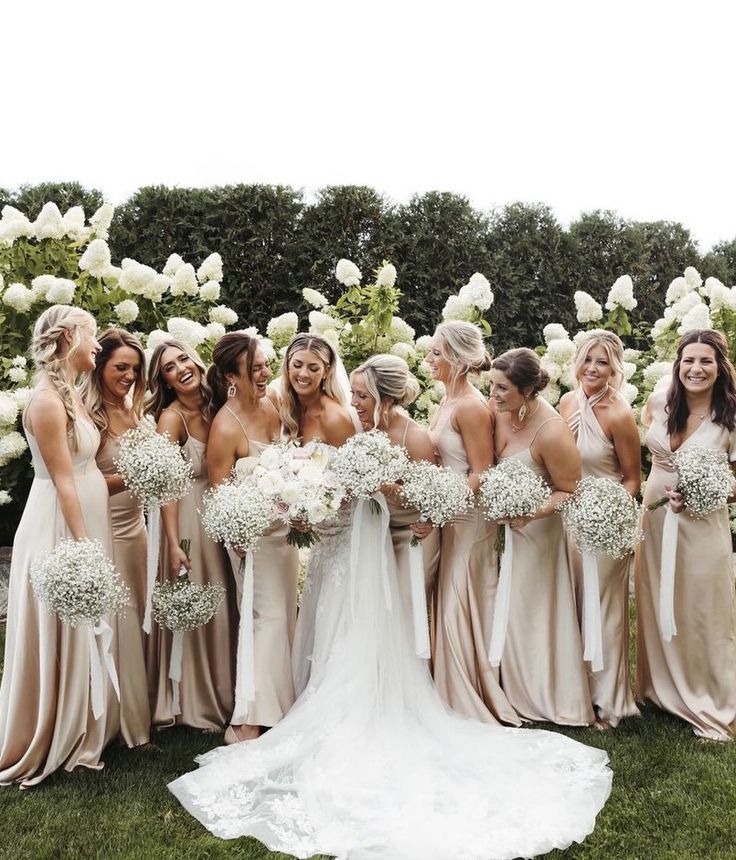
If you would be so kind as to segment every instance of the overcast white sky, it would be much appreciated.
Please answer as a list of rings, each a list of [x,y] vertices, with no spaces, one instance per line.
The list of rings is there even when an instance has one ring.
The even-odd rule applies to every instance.
[[[640,0],[518,2],[378,0],[226,3],[221,0],[42,3],[6,3],[3,10],[3,120],[0,135],[0,186],[71,178],[99,188],[115,204],[145,184],[205,185],[244,182],[286,183],[312,191],[331,183],[369,184],[397,201],[431,188],[460,192],[484,210],[516,200],[547,202],[564,223],[591,208],[612,208],[627,218],[679,220],[691,229],[703,249],[736,235],[735,127],[736,123],[736,6],[723,0],[683,3]]]

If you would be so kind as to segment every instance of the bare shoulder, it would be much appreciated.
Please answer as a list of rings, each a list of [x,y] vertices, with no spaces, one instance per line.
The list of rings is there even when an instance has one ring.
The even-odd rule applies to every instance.
[[[457,420],[458,424],[467,424],[478,422],[482,426],[489,426],[493,420],[491,409],[485,401],[473,395],[469,395],[462,398],[459,402],[457,406],[453,417]]]
[[[186,430],[182,416],[177,410],[170,407],[162,411],[157,422],[157,431],[161,433],[167,432],[172,439],[179,440],[186,435]]]
[[[564,419],[553,409],[549,414],[545,416],[536,436],[535,442],[540,443],[545,446],[561,444],[565,444],[569,441],[574,442],[574,437],[569,427]]]
[[[576,396],[574,391],[569,391],[563,394],[559,402],[559,411],[562,417],[566,419],[572,414],[575,404]]]
[[[616,397],[608,406],[608,419],[612,429],[623,428],[636,424],[633,410],[626,400],[622,397]]]
[[[407,431],[406,442],[406,446],[413,460],[426,460],[434,462],[436,458],[434,446],[426,428],[420,425],[411,419]]]
[[[213,419],[210,427],[209,442],[214,438],[222,440],[235,439],[242,432],[234,415],[227,409],[223,407],[218,410]]]
[[[52,389],[43,388],[36,391],[25,412],[25,421],[27,429],[32,433],[57,429],[62,426],[66,428],[68,417],[60,395]]]
[[[274,406],[277,411],[281,408],[281,397],[279,391],[275,387],[269,386],[266,391],[266,396],[270,403]]]
[[[325,398],[321,423],[322,423],[327,439],[331,444],[340,445],[355,433],[355,426],[347,408],[330,398]]]

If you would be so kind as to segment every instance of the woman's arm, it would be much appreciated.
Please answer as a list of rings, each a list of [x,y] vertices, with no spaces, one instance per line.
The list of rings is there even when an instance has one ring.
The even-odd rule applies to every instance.
[[[57,492],[62,515],[73,538],[79,540],[88,537],[82,509],[74,479],[72,461],[67,442],[67,415],[61,399],[54,392],[43,390],[37,393],[29,409],[28,417],[32,423],[32,431],[49,474]]]
[[[105,476],[109,496],[113,496],[119,494],[127,489],[124,480],[121,475],[117,474],[110,476]]]
[[[468,483],[473,492],[477,492],[480,484],[480,474],[492,466],[494,462],[493,443],[493,418],[491,412],[484,403],[479,400],[468,398],[466,402],[459,404],[453,416],[452,420],[461,436],[469,465]]]
[[[574,492],[581,477],[581,462],[579,453],[572,433],[564,421],[554,421],[549,423],[541,429],[532,447],[537,457],[542,463],[549,474],[552,485],[552,495],[548,501],[531,519],[541,519],[555,514],[559,506]]]
[[[178,502],[172,502],[167,505],[161,507],[161,516],[168,549],[169,570],[172,576],[176,577],[182,565],[191,572],[191,562],[180,546],[180,540],[178,520]],[[180,441],[185,431],[180,416],[172,410],[163,410],[157,424],[157,432],[162,433],[168,432],[170,439]]]
[[[233,467],[238,457],[238,444],[241,439],[245,443],[246,449],[242,456],[249,456],[249,445],[241,428],[237,425],[237,433],[229,426],[236,423],[231,417],[221,411],[214,418],[208,438],[206,461],[210,486],[216,486],[231,476]]]
[[[622,474],[622,484],[629,494],[634,497],[639,494],[641,487],[641,446],[638,429],[632,411],[627,407],[617,410],[610,425],[612,440]]]

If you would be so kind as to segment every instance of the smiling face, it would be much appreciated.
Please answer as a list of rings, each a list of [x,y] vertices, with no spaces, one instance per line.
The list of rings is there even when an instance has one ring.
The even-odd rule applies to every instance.
[[[364,374],[355,372],[351,376],[351,387],[352,391],[351,404],[355,409],[362,427],[365,431],[373,429],[377,404],[375,397],[370,394],[365,384]]]
[[[315,353],[305,349],[294,351],[289,358],[288,371],[288,380],[298,397],[304,397],[312,395],[320,391],[322,382],[326,375],[328,368],[322,359]]]
[[[452,367],[444,352],[444,343],[442,338],[435,334],[431,340],[429,349],[425,358],[425,362],[429,368],[433,378],[438,381],[445,383],[450,380],[452,373]]]
[[[79,344],[71,358],[74,369],[77,373],[88,372],[94,370],[96,363],[96,356],[101,351],[101,347],[96,338],[96,327],[92,324],[84,325],[79,328]]]
[[[679,379],[687,392],[691,394],[703,394],[712,390],[718,376],[718,368],[715,349],[708,344],[695,342],[687,345],[683,348],[679,369]]]
[[[113,351],[105,364],[101,374],[101,380],[104,399],[111,401],[123,401],[135,384],[142,384],[142,367],[139,353],[130,346],[120,346]]]
[[[511,411],[518,411],[524,402],[524,395],[510,380],[502,370],[491,369],[491,391],[490,395],[495,405],[498,412]]]
[[[266,397],[268,383],[272,376],[272,372],[264,350],[258,345],[254,351],[251,368],[249,374],[247,352],[242,353],[238,363],[239,369],[239,374],[226,374],[227,384],[234,384],[238,390],[250,390],[256,398]]]
[[[602,345],[597,344],[590,347],[585,357],[578,378],[587,397],[600,391],[611,382],[614,372],[607,351]]]
[[[174,390],[177,395],[183,395],[196,393],[200,387],[201,379],[200,372],[196,364],[188,354],[177,347],[169,346],[161,354],[160,371],[163,384]]]

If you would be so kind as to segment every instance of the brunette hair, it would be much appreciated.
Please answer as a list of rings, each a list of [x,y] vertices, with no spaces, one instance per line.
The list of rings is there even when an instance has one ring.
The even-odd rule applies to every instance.
[[[207,371],[207,381],[212,392],[210,408],[212,416],[221,408],[228,398],[226,374],[239,374],[241,357],[246,356],[246,371],[250,381],[255,352],[258,347],[258,339],[243,332],[233,332],[222,335],[213,348],[212,363]]]
[[[81,390],[82,399],[94,422],[104,438],[108,428],[108,420],[104,402],[104,388],[102,376],[105,367],[115,351],[123,347],[129,347],[137,353],[139,360],[139,365],[133,390],[132,403],[132,411],[138,421],[142,418],[146,393],[145,370],[145,354],[140,340],[134,335],[121,328],[113,328],[106,331],[97,339],[102,349],[97,355],[95,369],[86,377]]]
[[[202,396],[202,411],[205,416],[209,416],[212,394],[207,382],[205,366],[198,354],[190,347],[182,342],[172,339],[167,339],[156,346],[151,357],[148,373],[148,381],[151,397],[145,408],[146,414],[152,415],[157,422],[161,414],[176,398],[176,394],[173,389],[163,383],[161,363],[163,353],[167,348],[172,347],[184,353],[193,361],[200,373],[200,389]]]
[[[347,406],[343,395],[336,383],[335,371],[337,362],[337,353],[327,339],[320,335],[312,333],[299,333],[292,338],[285,351],[282,366],[282,383],[280,416],[288,437],[294,439],[298,438],[302,411],[301,403],[289,380],[289,364],[294,353],[303,350],[310,351],[319,357],[327,369],[322,385],[323,393],[343,406]]]
[[[388,354],[379,354],[369,358],[350,373],[351,381],[356,374],[361,374],[366,388],[376,402],[373,415],[374,427],[378,427],[380,422],[394,406],[405,407],[414,401],[419,394],[420,386],[417,380],[410,372],[406,361],[400,357]]]
[[[693,330],[683,336],[678,343],[672,374],[672,381],[668,390],[665,409],[667,416],[667,431],[670,436],[680,432],[685,428],[689,413],[684,386],[678,377],[684,349],[690,344],[701,343],[708,345],[715,351],[717,374],[712,396],[712,411],[715,423],[732,432],[736,424],[736,371],[729,357],[729,347],[727,339],[721,332],[711,329]]]
[[[539,357],[533,350],[525,347],[520,347],[505,352],[493,360],[493,369],[503,372],[512,384],[521,392],[527,389],[531,389],[531,396],[536,397],[547,385],[549,381],[549,375],[541,365]]]

